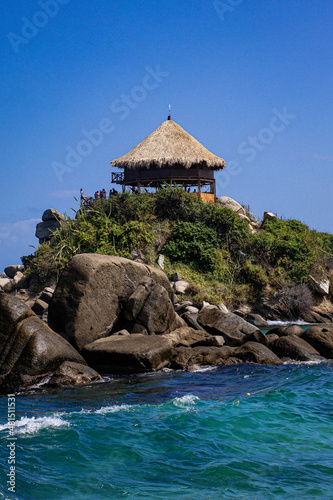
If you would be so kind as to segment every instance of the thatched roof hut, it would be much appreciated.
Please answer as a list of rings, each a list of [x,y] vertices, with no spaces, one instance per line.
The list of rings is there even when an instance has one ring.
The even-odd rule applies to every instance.
[[[214,170],[220,170],[226,167],[225,161],[212,153],[208,150],[192,136],[188,133],[180,126],[172,120],[165,120],[159,127],[127,154],[119,158],[112,161],[111,165],[121,168],[136,169],[140,169],[161,168],[173,166],[181,166],[187,169],[197,166],[205,167]]]
[[[225,161],[208,150],[169,117],[168,121],[162,123],[158,128],[127,154],[111,162],[111,166],[125,169],[122,174],[112,173],[112,182],[121,184],[124,190],[128,185],[133,189],[139,189],[143,186],[157,188],[166,183],[172,185],[176,184],[208,201],[216,201],[216,192],[214,170],[221,170],[226,167]]]

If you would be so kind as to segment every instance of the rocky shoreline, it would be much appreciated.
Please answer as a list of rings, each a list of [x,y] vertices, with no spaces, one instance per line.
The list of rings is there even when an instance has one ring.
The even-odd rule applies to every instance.
[[[33,301],[29,301],[24,291],[16,294],[0,292],[0,393],[4,394],[41,387],[56,387],[101,381],[103,374],[123,374],[155,371],[167,368],[192,371],[201,366],[231,365],[250,362],[271,365],[281,365],[286,362],[297,361],[323,361],[333,358],[333,325],[329,323],[310,327],[305,331],[296,325],[271,329],[265,336],[260,329],[266,322],[258,314],[233,313],[228,311],[222,303],[219,307],[204,303],[200,309],[187,302],[175,304],[175,281],[171,284],[163,271],[145,264],[122,258],[93,254],[81,254],[74,257],[63,272],[55,289],[48,287]]]

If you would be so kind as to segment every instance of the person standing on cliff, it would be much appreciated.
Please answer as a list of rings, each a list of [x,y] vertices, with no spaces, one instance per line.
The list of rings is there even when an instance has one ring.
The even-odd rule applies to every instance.
[[[83,195],[83,189],[81,188],[80,190],[81,204],[85,204],[86,203],[88,199],[87,197]]]

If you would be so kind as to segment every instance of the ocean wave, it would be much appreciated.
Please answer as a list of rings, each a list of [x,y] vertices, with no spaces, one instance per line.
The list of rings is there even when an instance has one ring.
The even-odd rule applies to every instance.
[[[215,365],[211,366],[198,366],[198,367],[191,370],[192,373],[200,373],[216,370],[217,366]]]
[[[199,402],[199,398],[197,396],[190,394],[188,394],[181,397],[177,397],[172,400],[172,402],[175,406],[180,407],[186,407],[195,405],[198,400]]]
[[[301,361],[292,360],[283,362],[284,365],[310,365],[308,366],[314,365],[318,365],[324,362],[327,362],[326,358],[321,360],[317,360]]]
[[[127,411],[131,409],[132,409],[133,405],[122,404],[120,405],[114,405],[110,406],[102,407],[100,409],[93,411],[93,413],[98,414],[116,413],[122,411]]]
[[[284,326],[297,325],[302,326],[309,325],[309,323],[304,321],[300,319],[292,321],[271,320],[266,320],[268,325],[271,326]]]
[[[55,415],[40,417],[21,417],[19,420],[15,421],[14,431],[14,435],[31,434],[36,433],[42,429],[57,428],[70,425],[69,423],[61,418],[61,414],[53,414]],[[5,424],[0,426],[0,431],[9,429],[9,424]]]

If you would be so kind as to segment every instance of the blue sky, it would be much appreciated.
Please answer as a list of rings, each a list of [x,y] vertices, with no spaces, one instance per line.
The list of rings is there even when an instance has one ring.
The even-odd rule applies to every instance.
[[[16,1],[7,3],[1,17],[1,112],[2,138],[0,152],[1,189],[0,232],[0,273],[6,265],[20,262],[20,256],[30,254],[38,243],[34,236],[35,226],[45,209],[52,208],[72,215],[81,186],[88,195],[101,188],[110,189],[110,161],[128,152],[167,118],[169,102],[172,107],[172,118],[214,153],[226,159],[227,169],[216,174],[218,196],[227,195],[250,207],[251,211],[261,216],[265,210],[306,223],[310,228],[333,233],[332,203],[333,179],[332,117],[333,113],[333,42],[332,38],[333,4],[328,0],[309,1],[265,0],[191,0],[160,2],[129,0],[100,1],[76,0]]]

